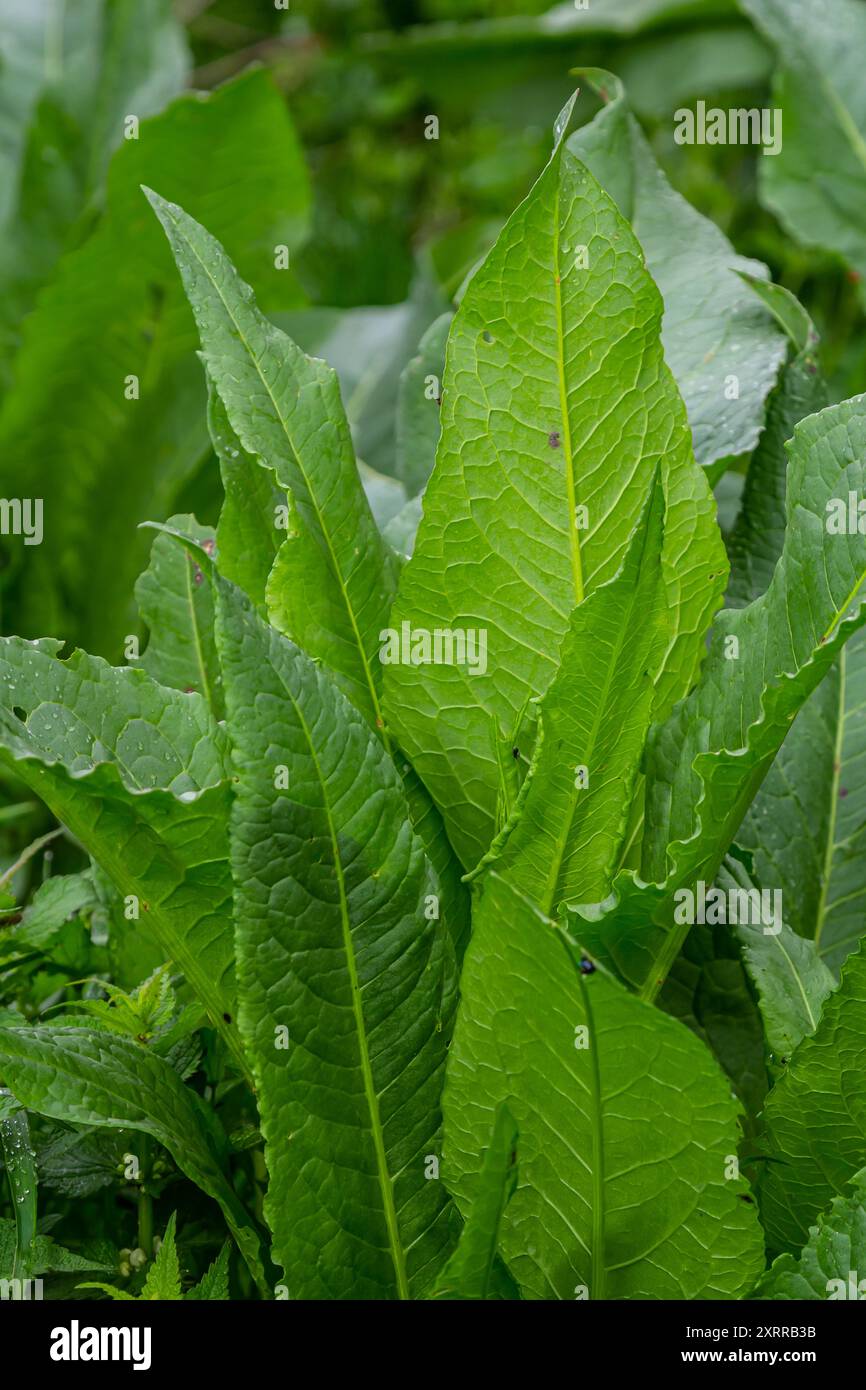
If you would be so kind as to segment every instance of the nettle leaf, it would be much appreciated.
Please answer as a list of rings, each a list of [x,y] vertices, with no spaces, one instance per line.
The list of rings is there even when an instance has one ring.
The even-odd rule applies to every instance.
[[[96,1256],[85,1256],[64,1248],[48,1237],[36,1235],[34,1239],[30,1278],[36,1278],[44,1275],[107,1270],[114,1268]],[[14,1274],[14,1259],[16,1247],[16,1229],[14,1221],[0,1217],[0,1279],[19,1277]]]
[[[859,1274],[866,1268],[866,1168],[852,1177],[844,1195],[834,1198],[828,1209],[819,1216],[817,1225],[810,1227],[808,1240],[798,1256],[786,1253],[778,1257],[760,1281],[751,1297],[763,1300],[863,1300],[866,1287]]]
[[[155,1260],[149,1269],[141,1296],[142,1300],[178,1300],[181,1296],[181,1283],[180,1266],[176,1244],[176,1213],[173,1212],[169,1220]]]
[[[441,315],[426,331],[419,344],[417,355],[407,364],[400,379],[396,421],[396,470],[411,499],[422,491],[433,469],[440,432],[441,395],[447,342],[454,314],[449,311]]]
[[[26,318],[14,385],[0,411],[0,483],[4,497],[17,495],[22,470],[33,497],[45,498],[43,545],[13,552],[17,565],[4,575],[8,623],[25,636],[56,635],[106,655],[115,655],[134,620],[129,600],[134,582],[147,560],[148,539],[135,529],[142,519],[170,515],[182,488],[209,455],[202,376],[194,355],[195,329],[166,246],[141,194],[140,184],[157,182],[208,219],[271,308],[289,307],[300,295],[291,273],[275,268],[275,245],[297,246],[305,234],[309,189],[301,153],[283,99],[262,70],[247,73],[211,93],[186,93],[160,115],[142,123],[139,140],[123,140],[109,171],[105,214],[89,238],[61,258],[33,313]]]
[[[743,1179],[726,1177],[737,1148],[738,1104],[705,1046],[682,1024],[631,995],[601,968],[586,974],[553,924],[494,871],[483,877],[461,983],[461,1003],[449,1060],[445,1097],[445,1177],[461,1208],[470,1212],[478,1186],[477,1155],[487,1141],[498,1105],[506,1101],[520,1133],[520,1179],[501,1220],[500,1251],[524,1292],[532,1298],[733,1298],[750,1289],[763,1265],[761,1231]]]
[[[606,104],[593,121],[570,136],[569,145],[613,198],[644,250],[647,266],[665,302],[661,336],[665,355],[685,403],[692,431],[696,460],[717,475],[712,466],[726,457],[751,452],[763,430],[765,401],[774,384],[786,352],[786,341],[773,319],[738,275],[738,271],[767,276],[764,265],[738,256],[720,229],[697,211],[669,185],[627,103],[622,83],[612,73],[591,69],[581,73]]]
[[[702,639],[724,584],[725,561],[706,478],[694,464],[686,414],[662,354],[659,335],[663,304],[644,267],[642,250],[610,198],[560,139],[549,165],[471,281],[452,325],[443,387],[442,434],[412,558],[404,569],[391,621],[397,638],[452,633],[477,643],[476,661],[420,664],[422,649],[386,667],[386,717],[442,812],[450,838],[465,866],[474,867],[495,835],[501,759],[531,697],[542,695],[553,677],[572,608],[617,572],[658,469],[667,506],[662,565],[670,626],[665,668],[657,676],[656,713],[661,715],[687,689],[702,658]]]
[[[229,1300],[229,1266],[231,1247],[227,1241],[200,1281],[184,1295],[186,1300],[213,1301]]]
[[[43,1186],[70,1197],[89,1196],[100,1190],[117,1184],[124,1169],[123,1156],[129,1147],[125,1137],[118,1133],[99,1129],[67,1130],[58,1128],[49,1140],[38,1148],[39,1179]]]
[[[758,1192],[762,1219],[771,1251],[797,1251],[809,1238],[809,1229],[834,1197],[845,1195],[845,1186],[862,1167],[866,1144],[866,1075],[862,1063],[863,1038],[866,1027],[866,956],[862,948],[846,960],[838,988],[826,998],[818,1029],[800,1043],[784,1074],[769,1094],[764,1113],[766,1151],[778,1160],[765,1164]]]
[[[866,238],[862,210],[866,187],[866,94],[863,87],[861,57],[866,39],[866,14],[857,0],[823,0],[819,6],[809,0],[743,0],[743,8],[778,51],[781,67],[774,84],[773,100],[781,110],[782,142],[779,154],[758,160],[762,198],[792,234],[806,246],[821,246],[837,253],[862,277],[866,274]]]
[[[866,569],[866,538],[855,530],[836,535],[828,528],[831,518],[851,493],[861,496],[866,480],[866,397],[857,397],[801,421],[790,444],[785,545],[768,590],[745,609],[726,610],[716,618],[708,655],[696,688],[650,736],[647,755],[646,826],[641,877],[627,870],[617,877],[611,899],[596,907],[577,907],[576,935],[617,969],[648,998],[655,997],[688,932],[687,904],[679,895],[700,879],[710,885],[743,817],[801,705],[827,671],[842,644],[866,618],[858,596]]]
[[[508,823],[481,864],[490,863],[548,916],[563,899],[598,900],[608,893],[627,827],[630,803],[650,721],[654,694],[651,672],[657,669],[668,638],[665,590],[662,583],[661,552],[664,519],[660,487],[654,487],[649,507],[639,521],[617,577],[598,587],[574,611],[563,642],[560,669],[539,705],[538,736],[530,770]]]
[[[326,675],[283,636],[261,622],[239,590],[218,579],[218,633],[237,780],[231,827],[241,1028],[255,1074],[270,1182],[265,1204],[277,1259],[285,1269],[291,1297],[403,1298],[423,1293],[450,1245],[449,1205],[441,1182],[428,1180],[424,1169],[438,1150],[439,1109],[453,981],[447,925],[438,919],[439,884],[412,829],[403,784],[377,737]]]
[[[457,1246],[438,1276],[431,1297],[454,1299],[486,1299],[493,1279],[502,1215],[514,1191],[518,1176],[517,1158],[518,1130],[506,1104],[501,1104],[497,1110],[489,1143],[482,1162],[471,1210]]]
[[[138,900],[137,929],[158,939],[162,953],[183,973],[243,1071],[246,1067],[236,1027],[231,1022],[234,985],[230,918],[231,892],[227,832],[230,799],[227,735],[212,719],[201,696],[181,694],[156,684],[142,671],[112,668],[100,659],[76,651],[68,661],[57,660],[58,643],[0,639],[0,759],[34,790],[95,858],[124,896]]]
[[[260,1237],[225,1171],[228,1143],[212,1111],[183,1083],[169,1064],[144,1047],[126,1039],[85,1028],[41,1027],[28,1029],[0,1029],[0,1073],[28,1110],[73,1124],[131,1128],[149,1134],[168,1150],[180,1169],[218,1204],[262,1294],[270,1295]]]
[[[302,549],[301,565],[318,560],[319,573],[329,578],[327,622],[319,622],[318,604],[311,612],[296,600],[290,584],[285,588],[282,615],[293,637],[311,656],[324,660],[352,699],[378,727],[382,727],[379,699],[381,672],[377,658],[382,611],[387,611],[395,580],[396,564],[376,526],[360,482],[335,372],[322,361],[309,357],[258,311],[249,287],[240,279],[219,242],[182,210],[147,189],[147,195],[166,232],[197,321],[206,367],[232,428],[247,453],[266,460],[281,487],[292,494],[297,519],[294,532]],[[303,570],[289,560],[287,580],[293,581]]]
[[[741,944],[744,963],[756,989],[769,1049],[782,1066],[786,1063],[801,1040],[816,1030],[826,998],[836,987],[834,977],[819,956],[814,942],[796,935],[775,911],[775,906],[766,914],[757,888],[742,864],[729,856],[718,873],[716,884],[728,892],[742,890],[749,894],[756,909],[748,913],[749,920],[736,922],[736,934]]]
[[[95,906],[98,900],[91,873],[51,877],[39,886],[21,914],[21,920],[15,926],[3,927],[0,937],[0,969],[35,954],[49,952],[66,922],[79,912]]]
[[[141,666],[160,684],[187,692],[195,691],[203,695],[215,719],[223,717],[223,706],[213,626],[213,606],[210,588],[195,560],[166,535],[157,535],[152,546],[150,564],[136,583],[135,594],[141,616],[151,634],[141,658]],[[192,536],[211,552],[215,546],[215,534],[212,528],[199,525],[194,517],[185,514],[172,517],[167,524]]]

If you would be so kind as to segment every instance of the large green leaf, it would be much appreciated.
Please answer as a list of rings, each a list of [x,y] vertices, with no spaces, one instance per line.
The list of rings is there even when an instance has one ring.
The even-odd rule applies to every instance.
[[[288,640],[261,621],[237,589],[218,579],[218,637],[236,772],[236,797],[231,824],[241,1029],[253,1065],[270,1179],[266,1212],[292,1297],[404,1298],[424,1292],[448,1247],[450,1235],[448,1202],[442,1184],[424,1173],[438,1149],[439,1108],[453,981],[447,925],[433,911],[439,884],[411,827],[403,785],[380,741],[328,677]]]
[[[284,626],[311,656],[324,660],[368,718],[382,729],[379,701],[380,669],[377,657],[382,612],[387,610],[397,567],[375,524],[359,479],[335,374],[323,361],[309,357],[259,312],[247,287],[214,237],[177,206],[148,191],[174,253],[199,330],[205,364],[232,427],[246,452],[263,460],[274,470],[279,486],[292,493],[296,522],[290,540],[282,617]],[[314,563],[319,575],[310,574],[311,590],[293,587]]]
[[[500,1103],[506,1101],[520,1133],[520,1182],[502,1218],[500,1251],[525,1293],[534,1298],[732,1298],[747,1292],[762,1267],[762,1239],[744,1180],[728,1176],[737,1146],[737,1103],[707,1049],[682,1024],[632,996],[604,971],[576,965],[557,929],[493,871],[484,877],[462,979],[462,999],[449,1060],[445,1097],[445,1176],[461,1207],[470,1210],[478,1182],[477,1163]]]
[[[663,349],[686,405],[698,463],[709,467],[722,458],[751,452],[763,430],[765,400],[773,386],[786,351],[785,339],[767,310],[736,272],[766,275],[765,267],[737,255],[724,234],[669,185],[627,103],[621,81],[610,73],[591,69],[584,75],[606,103],[593,121],[570,137],[569,144],[612,197],[631,224],[646,256],[646,264],[664,300]]]
[[[222,716],[223,710],[218,661],[213,630],[213,609],[211,591],[199,566],[169,535],[159,535],[154,539],[149,565],[136,583],[135,594],[141,616],[149,630],[149,638],[141,659],[142,666],[157,683],[184,691],[196,691],[204,696],[216,720]],[[199,526],[193,516],[179,515],[169,519],[169,525],[191,535],[210,550],[214,548],[213,528]]]
[[[745,966],[756,989],[771,1060],[781,1066],[787,1063],[797,1045],[817,1028],[825,1000],[835,987],[833,976],[818,954],[815,943],[798,936],[782,919],[770,922],[737,921],[736,928]],[[727,891],[741,889],[753,894],[756,886],[741,863],[729,856],[717,875],[717,885]]]
[[[816,940],[822,957],[835,969],[863,936],[866,898],[866,722],[866,633],[855,632],[820,685],[805,703],[736,834],[739,843],[751,852],[756,876],[763,886],[782,889],[786,921],[797,934]],[[800,419],[825,405],[827,392],[816,363],[814,332],[801,320],[790,325],[799,350],[771,401],[766,430],[750,464],[740,517],[730,539],[731,577],[727,598],[729,606],[743,606],[765,592],[784,542],[787,459],[785,446]],[[775,308],[790,315],[800,307],[782,296]],[[779,287],[769,287],[774,296],[783,295]]]
[[[466,1299],[486,1299],[493,1278],[499,1233],[503,1213],[514,1191],[518,1179],[517,1157],[518,1131],[507,1107],[504,1103],[497,1109],[489,1144],[483,1159],[471,1211],[456,1248],[439,1274],[431,1296],[437,1298]]]
[[[863,1064],[863,1039],[866,1032],[866,956],[862,949],[846,960],[838,989],[827,998],[817,1030],[799,1045],[784,1074],[768,1097],[764,1117],[767,1151],[777,1160],[766,1164],[759,1190],[760,1213],[772,1251],[797,1251],[808,1240],[810,1227],[835,1196],[844,1196],[845,1186],[866,1161],[866,1069]]]
[[[392,618],[394,631],[475,633],[486,641],[486,660],[472,665],[389,663],[385,679],[387,720],[442,811],[450,838],[465,865],[474,867],[494,836],[502,757],[508,755],[527,702],[550,685],[572,609],[593,589],[616,574],[658,468],[667,504],[662,566],[670,623],[667,658],[657,683],[656,711],[661,714],[688,689],[702,656],[702,637],[723,588],[725,563],[706,480],[694,463],[684,408],[663,359],[659,336],[662,302],[644,268],[642,250],[609,197],[560,139],[544,173],[468,286],[449,338],[442,406],[442,435],[413,555],[403,572]]]
[[[10,637],[0,642],[0,759],[33,788],[95,858],[124,896],[138,899],[138,929],[159,941],[163,956],[181,970],[242,1067],[244,1062],[236,1025],[232,1021],[233,974],[227,829],[230,796],[227,739],[222,728],[214,723],[201,696],[181,694],[155,684],[144,672],[116,668],[78,651],[67,662],[56,659],[56,642],[31,643]]]
[[[861,281],[866,274],[866,222],[862,213],[866,191],[866,93],[862,79],[862,55],[866,41],[866,11],[859,0],[823,0],[819,6],[811,0],[740,0],[743,8],[776,48],[781,64],[772,96],[782,112],[783,138],[780,154],[759,159],[761,195],[792,234],[807,246],[821,246],[837,253],[856,271]]]
[[[529,772],[507,826],[481,864],[489,861],[544,913],[550,915],[563,900],[597,901],[609,892],[627,826],[629,810],[650,721],[654,691],[651,677],[667,639],[666,596],[661,580],[661,544],[664,521],[660,488],[654,488],[650,506],[640,519],[617,576],[594,590],[574,611],[562,647],[560,668],[539,705],[538,737]]]
[[[148,538],[135,529],[141,520],[170,515],[180,488],[208,454],[204,383],[194,355],[195,328],[165,244],[139,185],[158,180],[168,193],[178,193],[214,226],[270,305],[278,307],[298,300],[291,274],[275,268],[275,245],[295,245],[304,233],[308,191],[302,158],[282,99],[264,72],[258,70],[208,95],[186,94],[159,116],[141,124],[140,139],[125,141],[110,165],[106,212],[91,237],[64,256],[26,323],[13,386],[0,413],[0,483],[5,496],[18,495],[22,473],[32,496],[46,498],[44,544],[31,548],[9,545],[11,563],[4,575],[5,628],[30,636],[57,635],[107,655],[117,656],[123,636],[136,630],[131,587],[146,562]]]
[[[862,495],[866,477],[866,397],[859,397],[802,420],[790,446],[784,548],[767,591],[746,608],[725,611],[717,617],[707,658],[696,688],[650,736],[647,758],[647,811],[641,877],[628,870],[617,877],[611,899],[598,907],[577,909],[583,920],[575,932],[651,999],[656,995],[687,934],[688,921],[675,919],[676,893],[700,880],[712,884],[723,856],[801,705],[825,674],[843,643],[866,618],[859,593],[866,569],[866,536],[832,533],[826,529],[834,499]]]
[[[166,1147],[182,1171],[218,1203],[262,1294],[270,1293],[260,1237],[226,1173],[227,1142],[212,1111],[182,1082],[170,1064],[136,1042],[85,1028],[41,1027],[24,1029],[0,1028],[0,1074],[24,1105],[38,1113],[73,1124],[132,1128],[150,1135]]]
[[[765,885],[782,888],[792,928],[815,941],[825,962],[836,970],[866,932],[866,666],[866,634],[858,630],[840,654],[840,658],[805,705],[737,834],[738,841],[752,853],[757,875]]]
[[[844,1195],[834,1198],[828,1210],[820,1215],[816,1226],[810,1227],[808,1240],[798,1256],[787,1253],[779,1256],[760,1281],[752,1297],[769,1300],[860,1300],[864,1297],[861,1273],[866,1267],[866,1168],[853,1176]]]

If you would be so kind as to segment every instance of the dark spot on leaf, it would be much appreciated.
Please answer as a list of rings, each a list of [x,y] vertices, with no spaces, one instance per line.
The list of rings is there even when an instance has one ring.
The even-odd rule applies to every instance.
[[[224,1012],[222,1017],[224,1021],[229,1025],[232,1021],[231,1014]]]
[[[559,448],[561,444],[560,435],[559,431],[552,431],[548,437],[548,442],[551,448]]]
[[[514,747],[512,750],[512,755],[515,760],[518,760],[520,757],[520,751],[518,747]]]
[[[209,537],[202,542],[202,549],[210,556],[214,555],[215,551],[215,541]]]
[[[594,973],[596,968],[593,962],[588,957],[582,957],[580,961],[580,970],[582,974],[587,975]]]
[[[486,329],[482,334],[483,341],[488,344],[493,343],[493,337],[491,333]]]
[[[751,1196],[747,1194],[739,1194],[741,1200],[750,1204],[753,1204],[753,1200]]]
[[[196,564],[194,567],[194,574],[193,581],[196,586],[198,586],[202,583],[203,577],[203,573],[200,567]]]
[[[19,706],[13,706],[13,714],[20,722],[26,722],[27,715],[25,710]]]
[[[840,787],[838,794],[840,798],[845,798],[848,794],[848,789]]]

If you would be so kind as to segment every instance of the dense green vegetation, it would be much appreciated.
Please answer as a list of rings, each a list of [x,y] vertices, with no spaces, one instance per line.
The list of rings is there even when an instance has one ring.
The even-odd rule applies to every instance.
[[[309,11],[258,0],[14,1],[0,27],[0,1215],[0,1283],[7,1297],[37,1279],[45,1297],[173,1299],[814,1299],[854,1297],[866,1230],[866,370],[866,103],[857,62],[866,34],[862,0],[599,0],[547,10],[529,0],[330,0]]]

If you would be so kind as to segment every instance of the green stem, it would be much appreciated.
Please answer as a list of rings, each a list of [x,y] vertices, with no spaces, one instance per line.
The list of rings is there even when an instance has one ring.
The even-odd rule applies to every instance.
[[[0,875],[0,889],[4,888],[14,877],[25,864],[44,847],[64,833],[62,825],[32,842],[21,854],[15,862]]]

